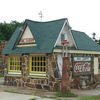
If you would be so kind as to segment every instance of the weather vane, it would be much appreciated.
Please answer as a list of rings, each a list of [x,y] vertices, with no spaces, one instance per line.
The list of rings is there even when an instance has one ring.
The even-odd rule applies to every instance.
[[[43,18],[43,14],[41,10],[38,14],[40,18],[41,22]]]

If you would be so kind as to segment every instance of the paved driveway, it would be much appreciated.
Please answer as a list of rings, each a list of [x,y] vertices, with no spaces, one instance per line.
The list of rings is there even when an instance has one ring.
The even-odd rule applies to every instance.
[[[0,93],[0,100],[29,100],[33,98],[37,100],[56,100],[54,99],[44,98],[36,96],[30,95],[19,94],[15,93],[1,92]]]
[[[4,78],[2,78],[4,77],[0,78],[0,84],[1,86],[4,82]]]
[[[30,100],[32,98],[38,98],[40,97],[29,95],[20,94],[14,93],[2,92],[0,92],[0,100]]]
[[[96,95],[100,95],[100,88],[96,89],[90,90],[76,90],[76,89],[72,91],[75,93],[79,95],[80,96],[89,96]]]

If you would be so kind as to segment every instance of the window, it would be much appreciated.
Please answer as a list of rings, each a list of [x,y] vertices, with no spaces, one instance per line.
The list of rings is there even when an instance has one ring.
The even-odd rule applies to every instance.
[[[46,57],[42,56],[33,56],[35,57],[30,57],[31,63],[31,67],[30,71],[34,71],[37,72],[35,71],[40,72],[45,72],[46,70]]]
[[[65,40],[65,34],[63,34],[65,33],[61,34],[61,40]]]
[[[40,76],[46,74],[46,57],[44,56],[30,56],[30,73],[32,73],[34,75],[39,75],[37,76],[41,75]],[[44,73],[45,74],[43,74],[43,73]]]
[[[13,72],[17,73],[21,73],[21,68],[20,57],[16,56],[11,56],[13,57],[9,57],[9,62],[8,60],[9,64],[8,69],[8,73],[11,72],[15,73]]]

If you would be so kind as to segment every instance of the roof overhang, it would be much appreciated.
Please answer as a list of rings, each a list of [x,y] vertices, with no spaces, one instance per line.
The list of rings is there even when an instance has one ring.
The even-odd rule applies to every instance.
[[[73,54],[96,54],[100,55],[100,52],[98,51],[90,51],[78,50],[68,50],[68,53]],[[54,49],[54,52],[58,53],[62,53],[62,50],[60,49]]]

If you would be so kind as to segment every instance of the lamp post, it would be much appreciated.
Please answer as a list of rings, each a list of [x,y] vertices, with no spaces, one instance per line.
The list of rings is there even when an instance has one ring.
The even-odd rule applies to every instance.
[[[64,93],[68,93],[70,90],[70,88],[69,83],[70,85],[69,76],[69,69],[70,71],[69,66],[69,59],[67,53],[68,55],[67,49],[65,52],[64,48],[65,50],[65,46],[66,46],[70,43],[66,40],[62,40],[61,45],[62,43],[63,48],[63,52],[62,50],[63,55],[62,62],[62,73],[61,86],[61,92]]]

